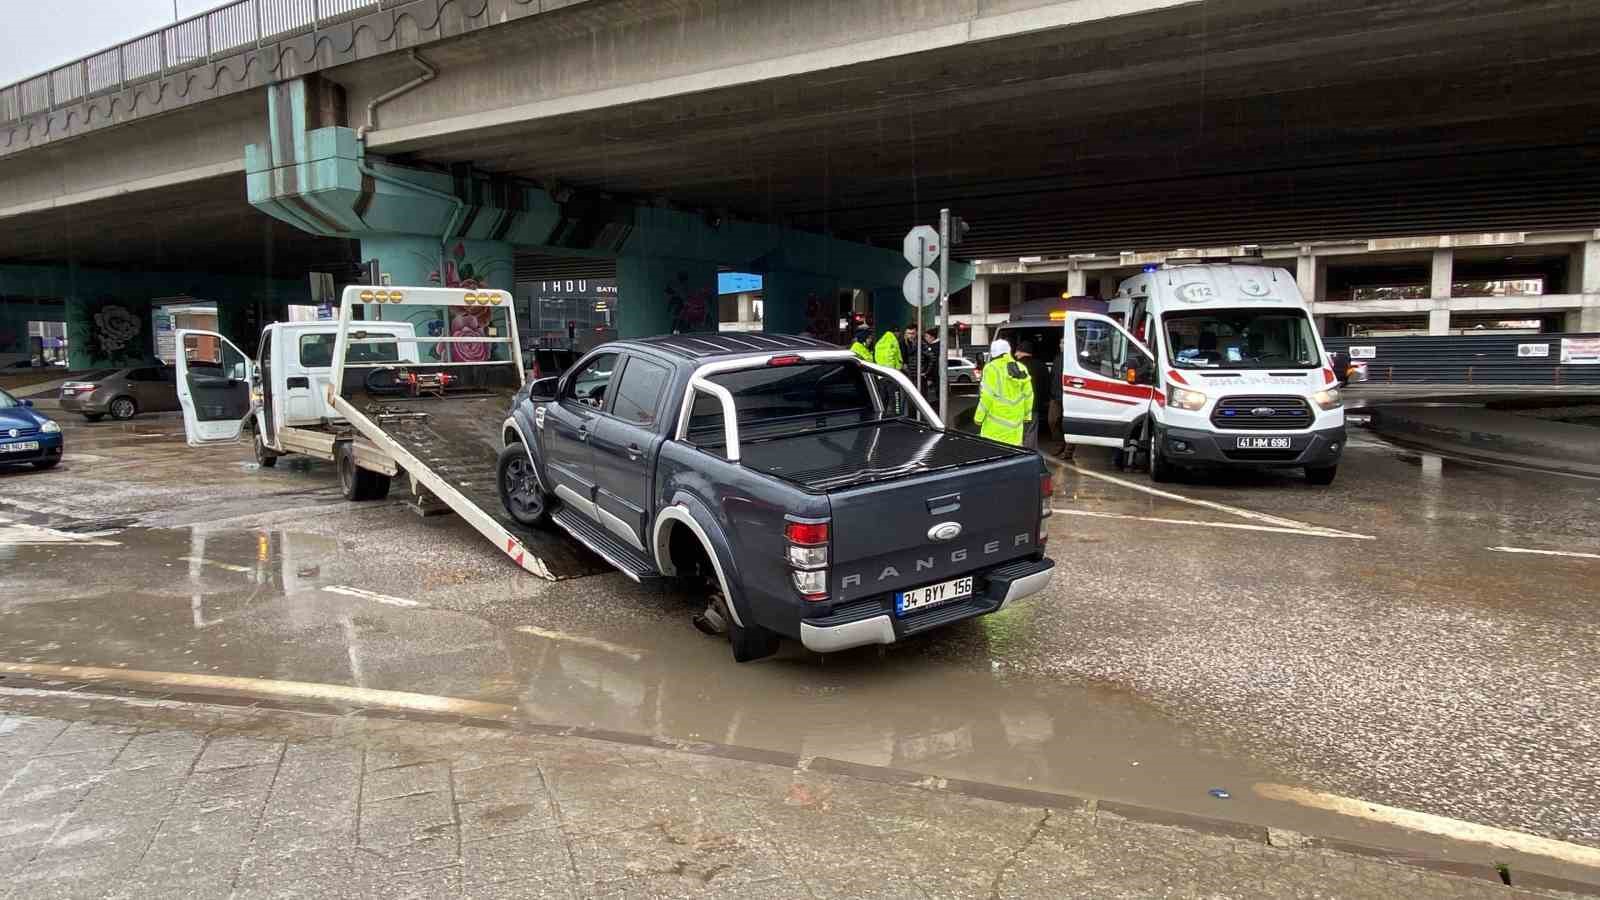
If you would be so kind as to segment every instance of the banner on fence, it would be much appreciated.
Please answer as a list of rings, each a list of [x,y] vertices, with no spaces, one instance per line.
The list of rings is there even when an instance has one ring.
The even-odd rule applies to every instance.
[[[1590,337],[1582,338],[1562,338],[1560,360],[1562,364],[1590,365],[1600,365],[1600,338]]]

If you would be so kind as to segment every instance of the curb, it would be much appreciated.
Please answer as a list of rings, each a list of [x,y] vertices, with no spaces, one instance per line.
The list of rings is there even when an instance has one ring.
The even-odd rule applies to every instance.
[[[1369,429],[1380,436],[1397,443],[1459,456],[1553,472],[1600,477],[1600,462],[1596,462],[1594,455],[1580,456],[1563,447],[1528,438],[1516,438],[1514,426],[1498,431],[1487,431],[1469,424],[1455,424],[1441,420],[1435,408],[1424,408],[1416,413],[1407,414],[1406,407],[1376,405],[1366,409],[1370,418]],[[1600,439],[1600,433],[1588,435],[1596,429],[1573,425],[1576,438]],[[1511,414],[1489,411],[1497,418],[1504,418],[1509,426],[1522,424],[1521,418]]]
[[[565,726],[477,716],[428,713],[377,707],[349,709],[322,702],[267,699],[229,692],[176,693],[95,682],[67,681],[16,674],[0,674],[0,698],[9,689],[92,698],[205,705],[343,718],[368,718],[512,732],[547,738],[567,737],[825,774],[1012,805],[1093,814],[1103,813],[1143,824],[1180,828],[1197,833],[1274,846],[1269,827],[1139,805],[939,776],[824,757],[803,757],[799,754],[702,741],[677,740],[582,726]],[[1305,834],[1296,846],[1327,850],[1520,889],[1537,889],[1600,897],[1600,883],[1581,882],[1520,870],[1513,873],[1498,866],[1432,858],[1411,851]]]

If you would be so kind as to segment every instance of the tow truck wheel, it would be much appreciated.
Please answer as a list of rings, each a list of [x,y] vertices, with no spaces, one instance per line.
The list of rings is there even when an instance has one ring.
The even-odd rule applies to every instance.
[[[389,476],[363,469],[357,465],[349,442],[340,444],[337,459],[337,466],[342,490],[347,500],[354,502],[384,499],[388,494],[391,480]]]
[[[266,447],[260,431],[256,429],[253,440],[255,458],[259,466],[263,468],[274,468],[280,455]]]
[[[542,527],[548,522],[549,502],[541,487],[523,444],[512,442],[499,453],[497,485],[501,501],[508,514],[521,525],[528,527]]]

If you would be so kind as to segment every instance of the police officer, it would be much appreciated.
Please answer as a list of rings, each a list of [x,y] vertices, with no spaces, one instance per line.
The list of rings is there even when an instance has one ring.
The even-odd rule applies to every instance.
[[[903,358],[901,348],[900,341],[891,329],[886,328],[874,345],[874,360],[878,365],[898,370],[902,367]]]
[[[854,340],[850,347],[851,351],[860,359],[865,362],[873,362],[873,354],[868,347],[871,331],[865,324],[857,327],[854,333]]]
[[[1012,357],[1009,342],[999,338],[990,345],[991,358],[983,370],[979,402],[974,418],[975,423],[979,424],[981,437],[1016,446],[1022,446],[1025,430],[1034,416],[1033,386],[1028,371]]]

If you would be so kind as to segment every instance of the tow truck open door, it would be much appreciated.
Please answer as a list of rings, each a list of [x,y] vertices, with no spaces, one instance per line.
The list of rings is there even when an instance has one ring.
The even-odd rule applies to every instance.
[[[254,363],[221,334],[200,330],[178,330],[175,335],[177,392],[184,419],[186,441],[191,447],[238,441],[244,423],[253,412]]]
[[[1122,447],[1137,422],[1148,414],[1150,403],[1156,395],[1154,362],[1149,350],[1107,315],[1071,311],[1067,315],[1061,364],[1062,396],[1062,432],[1067,443]]]

